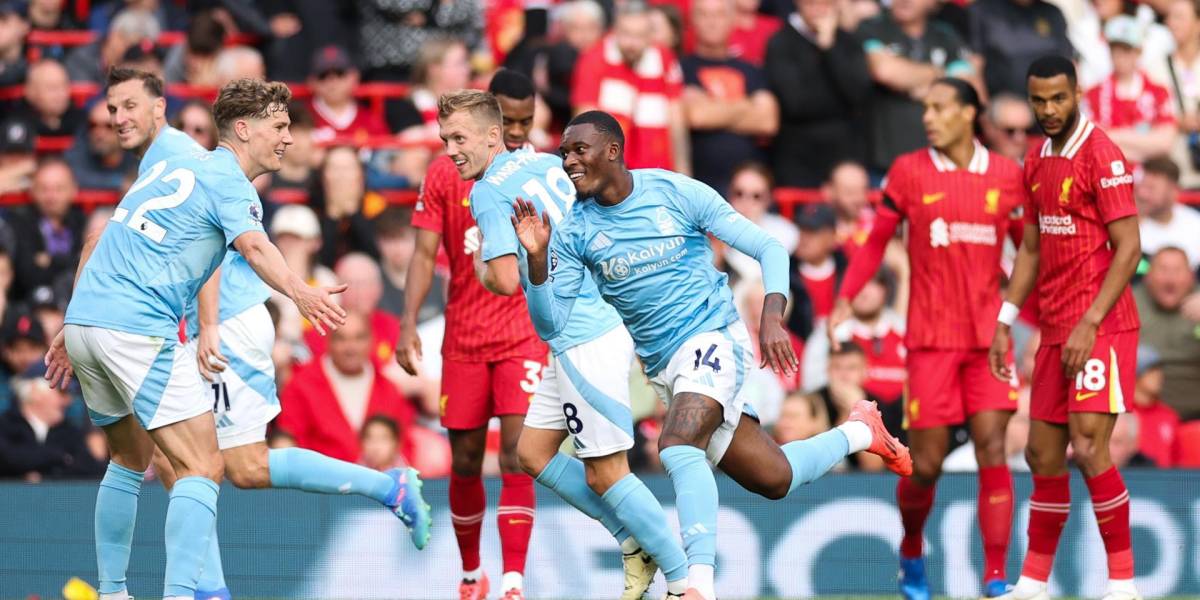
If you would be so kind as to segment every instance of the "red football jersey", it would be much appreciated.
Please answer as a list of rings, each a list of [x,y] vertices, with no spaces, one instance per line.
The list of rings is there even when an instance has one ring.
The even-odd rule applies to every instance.
[[[1100,84],[1087,91],[1085,97],[1085,106],[1096,125],[1105,128],[1124,128],[1165,124],[1174,124],[1176,120],[1170,94],[1167,89],[1154,83],[1139,72],[1129,89],[1124,89],[1117,83],[1115,75],[1111,75]]]
[[[909,223],[908,248],[911,272],[906,344],[908,349],[974,349],[990,347],[1001,299],[999,292],[1003,243],[1011,216],[1025,204],[1026,194],[1018,164],[991,152],[976,141],[973,158],[966,169],[958,169],[952,161],[931,147],[899,156],[888,173],[884,195],[889,201],[880,210],[896,210]]]
[[[776,17],[757,13],[752,27],[746,29],[736,25],[731,32],[728,43],[731,56],[760,67],[763,66],[767,44],[770,39],[783,26],[783,21]]]
[[[369,136],[381,136],[390,134],[388,127],[380,117],[362,105],[355,105],[354,110],[344,115],[336,116],[320,100],[314,99],[308,105],[313,116],[314,128],[312,135],[314,142],[321,143],[329,141],[342,136],[353,138],[356,142],[364,142]]]
[[[1025,217],[1027,223],[1038,225],[1040,234],[1040,255],[1037,288],[1043,345],[1063,344],[1096,297],[1112,261],[1113,251],[1106,225],[1113,221],[1138,214],[1133,195],[1133,176],[1124,155],[1102,130],[1081,114],[1077,126],[1059,154],[1052,153],[1052,139],[1047,139],[1040,148],[1030,153],[1025,162],[1025,181],[1030,192]],[[1105,335],[1139,328],[1139,319],[1130,288],[1127,284],[1118,300],[1099,326],[1098,335]]]
[[[867,378],[863,386],[868,393],[887,402],[895,401],[902,396],[907,375],[906,359],[907,353],[904,343],[906,329],[904,319],[893,311],[885,311],[874,325],[868,325],[856,319],[852,319],[842,324],[835,333],[840,342],[853,341],[863,349],[867,364]]]
[[[467,254],[464,241],[468,230],[476,227],[470,208],[469,196],[473,181],[462,181],[451,159],[443,155],[431,161],[413,215],[412,226],[441,234],[443,246],[450,260],[451,277],[445,314],[445,331],[442,348],[443,359],[461,362],[492,362],[508,358],[541,354],[549,351],[533,329],[523,292],[506,297],[491,293],[477,280],[471,255]]]
[[[609,113],[620,123],[626,137],[625,160],[629,168],[673,168],[674,164],[669,123],[670,105],[681,97],[683,88],[682,73],[674,55],[666,48],[655,46],[647,48],[638,63],[632,67],[625,64],[614,40],[608,36],[578,58],[571,93],[571,105],[592,107]]]

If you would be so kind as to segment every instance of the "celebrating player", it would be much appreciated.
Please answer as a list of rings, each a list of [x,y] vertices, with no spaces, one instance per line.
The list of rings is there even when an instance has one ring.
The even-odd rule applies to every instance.
[[[991,371],[1002,381],[1012,377],[1012,367],[1005,357],[1010,344],[1010,326],[1036,281],[1040,311],[1041,343],[1035,358],[1030,404],[1031,423],[1026,455],[1034,478],[1028,530],[1029,545],[1017,586],[1003,598],[1022,600],[1048,600],[1047,585],[1060,535],[1070,513],[1070,487],[1065,455],[1068,443],[1085,478],[1106,552],[1109,579],[1105,600],[1137,600],[1129,520],[1129,493],[1109,454],[1109,440],[1118,414],[1126,411],[1125,398],[1133,398],[1139,320],[1129,283],[1140,257],[1140,243],[1131,172],[1120,149],[1079,111],[1080,93],[1073,64],[1067,59],[1052,55],[1037,60],[1028,68],[1028,94],[1038,122],[1048,139],[1027,157],[1024,168],[1029,194],[1025,230],[990,351]]]
[[[875,404],[861,400],[851,412],[849,421],[826,433],[779,448],[761,428],[741,392],[748,364],[754,360],[751,342],[737,312],[725,276],[713,267],[708,233],[761,262],[766,293],[760,332],[762,363],[783,374],[795,370],[797,361],[784,326],[788,259],[781,245],[736,212],[711,188],[687,177],[658,169],[628,170],[623,160],[624,134],[610,114],[591,110],[575,117],[565,130],[560,147],[565,169],[581,200],[551,239],[551,215],[520,199],[515,203],[512,224],[527,255],[531,315],[540,335],[551,340],[567,332],[571,313],[586,280],[594,280],[603,298],[613,306],[628,327],[652,384],[669,406],[659,444],[661,460],[674,485],[682,535],[689,562],[687,599],[713,600],[718,502],[716,482],[705,456],[748,490],[776,500],[824,474],[850,453],[865,450],[878,454],[895,473],[911,474],[909,451],[886,431]]]
[[[550,343],[554,356],[531,403],[518,446],[522,466],[540,482],[586,514],[601,521],[618,540],[629,565],[623,600],[640,600],[661,563],[670,595],[681,596],[686,590],[687,559],[677,539],[667,527],[664,511],[650,490],[629,469],[626,453],[634,444],[628,381],[635,346],[616,311],[601,299],[594,283],[585,282],[567,325]],[[575,200],[575,190],[558,157],[526,150],[505,153],[501,138],[502,109],[493,95],[472,90],[443,95],[439,101],[440,134],[461,177],[476,180],[469,201],[484,242],[477,255],[484,263],[478,273],[486,288],[502,290],[503,282],[515,280],[528,289],[522,249],[512,229],[512,198],[523,196],[558,223],[568,215]],[[573,435],[576,452],[582,462],[557,451],[569,432]]]
[[[164,452],[178,475],[167,510],[165,537],[167,554],[164,599],[193,599],[214,525],[222,466],[206,392],[191,348],[177,343],[178,324],[185,308],[221,262],[229,245],[237,249],[264,281],[293,300],[304,316],[330,330],[342,325],[344,313],[331,297],[345,288],[313,288],[289,270],[277,248],[268,239],[261,225],[262,208],[250,179],[280,168],[280,158],[291,141],[286,106],[290,93],[284,84],[239,79],[223,88],[214,108],[221,141],[217,151],[173,156],[154,164],[129,190],[101,235],[85,241],[73,297],[67,309],[64,327],[46,355],[49,381],[64,384],[77,373],[92,420],[105,431],[112,459],[97,498],[95,526],[101,592],[106,599],[127,599],[125,578],[141,482],[155,444]]]
[[[909,221],[908,249],[913,269],[906,339],[908,379],[905,414],[913,460],[913,476],[900,479],[896,492],[905,532],[901,544],[901,592],[906,600],[927,600],[930,596],[922,554],[923,526],[934,502],[935,486],[948,451],[950,426],[968,423],[979,468],[978,518],[984,547],[985,596],[994,597],[1007,592],[1004,571],[1012,517],[1012,478],[1006,465],[1005,438],[1007,424],[1016,406],[1016,391],[1010,382],[999,383],[990,376],[987,353],[994,327],[991,317],[1000,305],[1000,264],[1004,235],[1011,228],[1017,241],[1022,223],[1009,217],[1026,199],[1019,165],[989,151],[974,138],[974,127],[982,109],[976,90],[963,80],[947,78],[936,81],[925,98],[924,124],[931,146],[899,157],[889,170],[884,198],[867,243],[854,257],[841,286],[829,329],[832,347],[840,346],[834,330],[850,316],[850,303],[881,264],[885,248],[902,220]]]
[[[480,237],[468,204],[473,181],[462,179],[449,156],[440,156],[430,164],[413,217],[413,225],[418,229],[415,254],[406,279],[405,306],[396,358],[407,373],[416,375],[422,347],[417,332],[417,313],[430,289],[439,243],[444,243],[451,271],[442,353],[441,423],[448,429],[453,459],[449,487],[449,504],[464,571],[459,593],[462,600],[486,599],[490,585],[481,567],[479,547],[486,497],[481,475],[489,418],[500,417],[502,487],[497,514],[503,560],[502,591],[514,590],[520,598],[525,561],[534,516],[535,496],[532,478],[521,470],[516,448],[530,400],[538,388],[548,351],[531,325],[517,277],[499,283],[500,296],[487,291],[476,278],[475,258],[480,248]],[[532,84],[518,73],[502,69],[493,76],[490,86],[504,110],[503,136],[505,147],[514,151],[526,145],[532,122],[535,101]]]
[[[201,374],[212,382],[218,446],[222,452],[226,476],[239,488],[289,488],[328,494],[362,494],[389,507],[411,530],[414,543],[422,549],[429,539],[430,513],[420,494],[421,483],[414,469],[398,469],[383,473],[299,448],[268,450],[265,442],[266,426],[280,411],[271,352],[274,341],[273,325],[265,306],[270,291],[240,254],[229,250],[221,266],[199,293],[199,302],[189,302],[186,317],[188,344],[194,348]],[[201,153],[206,151],[184,133],[166,124],[161,80],[151,73],[119,68],[109,73],[107,94],[109,110],[122,147],[142,157],[138,173],[145,174],[160,161],[174,155]],[[214,531],[196,595],[198,599],[229,598],[221,566],[218,540]],[[154,469],[169,492],[176,478],[169,461],[156,451]]]

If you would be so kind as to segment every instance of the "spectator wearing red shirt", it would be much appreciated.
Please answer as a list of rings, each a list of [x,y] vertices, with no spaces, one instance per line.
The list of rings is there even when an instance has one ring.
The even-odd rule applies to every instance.
[[[297,445],[340,460],[356,463],[360,454],[359,433],[368,418],[377,415],[388,416],[404,427],[412,424],[414,413],[412,407],[396,387],[386,378],[379,375],[371,362],[372,340],[368,317],[351,311],[347,316],[345,325],[329,335],[329,353],[296,372],[281,394],[282,411],[277,423],[278,427],[292,436]]]
[[[375,470],[384,471],[394,468],[412,467],[418,470],[425,479],[447,477],[450,471],[451,456],[448,442],[444,436],[419,426],[414,425],[403,429],[391,418],[383,415],[376,415],[367,419],[360,433],[360,461],[362,465]]]
[[[764,63],[768,41],[783,26],[783,21],[777,17],[763,14],[758,11],[762,0],[733,0],[736,11],[729,43],[731,56],[761,68]]]
[[[800,238],[791,262],[791,290],[795,305],[789,318],[789,330],[805,339],[812,333],[814,324],[827,318],[832,310],[838,286],[847,266],[847,259],[838,247],[836,237],[836,217],[832,208],[826,204],[812,204],[801,207],[796,213],[795,220],[800,230]]]
[[[691,172],[687,126],[680,100],[682,92],[682,75],[675,56],[669,49],[651,44],[652,27],[648,7],[640,0],[629,0],[616,13],[612,33],[582,55],[576,64],[571,101],[576,115],[589,110],[600,110],[610,113],[618,120],[626,136],[625,159],[630,168],[668,168],[687,174]]]
[[[852,318],[844,322],[834,330],[834,335],[841,343],[853,341],[863,349],[867,364],[867,378],[863,386],[866,391],[889,405],[897,401],[902,397],[907,374],[906,363],[907,352],[904,343],[906,328],[904,316],[887,306],[888,297],[895,286],[894,275],[885,268],[881,268],[876,277],[869,281],[850,303]]]
[[[369,136],[382,136],[390,133],[382,118],[359,104],[354,97],[354,90],[359,86],[360,74],[345,50],[337,46],[330,45],[319,49],[314,56],[308,82],[313,94],[310,106],[315,122],[313,138],[317,143],[329,142],[335,138],[347,138],[351,143],[360,144]]]
[[[1113,67],[1111,75],[1101,83],[1085,92],[1085,109],[1096,125],[1106,131],[1111,139],[1131,162],[1140,163],[1148,159],[1169,154],[1178,132],[1169,91],[1150,80],[1138,67],[1145,35],[1144,26],[1133,17],[1120,15],[1108,20],[1104,30],[1111,52]]]
[[[1137,377],[1134,392],[1134,410],[1139,422],[1139,433],[1138,450],[1161,468],[1169,468],[1175,464],[1177,434],[1180,421],[1178,414],[1160,399],[1163,383],[1162,361],[1158,352],[1151,346],[1143,345],[1138,348]]]

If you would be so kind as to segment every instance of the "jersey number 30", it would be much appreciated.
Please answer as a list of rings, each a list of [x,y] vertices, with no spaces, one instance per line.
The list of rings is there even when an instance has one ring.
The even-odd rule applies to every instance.
[[[167,195],[149,198],[131,212],[124,208],[116,208],[111,220],[118,223],[124,223],[133,230],[157,243],[161,243],[167,234],[167,230],[147,217],[147,212],[178,207],[189,198],[195,186],[195,175],[190,169],[178,168],[163,176],[166,166],[165,161],[160,161],[152,166],[144,176],[132,185],[127,194],[132,194],[159,180],[169,183],[177,181],[178,185],[175,191]]]

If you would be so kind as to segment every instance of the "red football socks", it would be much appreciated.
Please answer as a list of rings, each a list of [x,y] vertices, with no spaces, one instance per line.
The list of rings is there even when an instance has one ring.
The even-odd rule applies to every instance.
[[[1038,581],[1048,581],[1061,532],[1068,519],[1070,511],[1070,498],[1069,475],[1064,474],[1059,476],[1045,476],[1033,475],[1034,488],[1030,501],[1030,513],[1028,529],[1029,544],[1022,570],[1022,575]]]
[[[502,474],[502,487],[497,515],[498,525],[502,551],[504,573],[514,572],[523,573],[534,519],[534,510],[536,499],[533,479],[525,474]]]
[[[451,473],[448,492],[451,517],[461,556],[463,571],[472,571],[480,568],[480,546],[481,526],[486,508],[486,492],[480,477],[465,477]]]
[[[900,547],[900,556],[905,559],[922,557],[923,547],[923,527],[932,507],[934,499],[936,486],[924,487],[913,481],[911,477],[900,478],[897,485],[896,492],[897,503],[901,513],[904,532]]]
[[[978,494],[977,515],[984,547],[984,582],[1005,579],[1005,565],[1011,532],[1014,500],[1012,478],[1007,465],[980,468],[978,475]]]
[[[1129,493],[1116,466],[1086,481],[1090,494],[1099,530],[1106,549],[1109,574],[1109,579],[1118,580],[1132,579],[1134,575],[1134,563],[1131,548]]]

